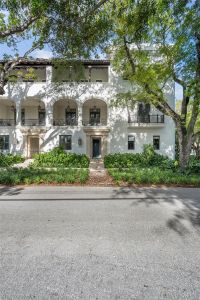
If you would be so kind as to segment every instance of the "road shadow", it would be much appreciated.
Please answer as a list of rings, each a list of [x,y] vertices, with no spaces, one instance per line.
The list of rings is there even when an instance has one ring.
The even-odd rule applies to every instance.
[[[135,206],[143,204],[147,207],[155,205],[159,205],[162,203],[166,203],[171,204],[174,208],[174,212],[172,217],[167,220],[166,225],[167,227],[177,233],[178,235],[183,236],[189,233],[188,227],[185,225],[188,223],[200,233],[200,189],[184,188],[126,188],[122,187],[114,190],[114,197],[119,198],[125,198],[130,196],[132,192],[136,193],[137,197],[132,201],[131,206]]]
[[[23,187],[9,186],[0,186],[0,196],[12,196],[19,195],[24,189]]]

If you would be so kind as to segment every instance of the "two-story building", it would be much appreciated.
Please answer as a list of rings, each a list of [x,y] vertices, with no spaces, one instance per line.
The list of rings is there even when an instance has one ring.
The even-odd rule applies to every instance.
[[[30,158],[34,153],[46,152],[60,145],[67,151],[86,154],[91,158],[103,157],[107,154],[119,152],[123,153],[128,152],[132,153],[141,152],[144,144],[152,144],[158,152],[173,158],[175,146],[175,127],[173,121],[148,104],[138,103],[133,109],[111,105],[117,94],[128,91],[132,88],[129,82],[123,79],[115,73],[109,60],[83,60],[81,70],[71,65],[58,68],[49,60],[34,59],[17,67],[15,71],[19,74],[24,74],[17,81],[9,82],[6,87],[6,93],[0,97],[0,148],[1,152],[18,153]],[[175,107],[174,83],[170,81],[166,87],[166,96],[171,106]],[[30,68],[35,74],[34,78],[23,76]]]

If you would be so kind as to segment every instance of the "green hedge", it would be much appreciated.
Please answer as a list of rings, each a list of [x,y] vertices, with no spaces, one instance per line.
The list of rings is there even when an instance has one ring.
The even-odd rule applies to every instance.
[[[195,174],[191,175],[184,174],[177,172],[172,171],[174,170],[161,170],[163,169],[156,167],[144,168],[138,167],[134,167],[136,168],[129,169],[125,171],[117,169],[109,169],[108,172],[114,179],[117,183],[124,182],[139,184],[178,184],[199,186],[200,184],[200,176]]]
[[[157,154],[154,150],[152,146],[153,145],[144,145],[144,149],[142,153],[135,153],[137,154],[129,153],[125,153],[121,154],[121,153],[110,154],[105,156],[104,160],[104,164],[106,168],[130,168],[136,166],[144,166],[142,167],[149,166],[158,166],[162,165],[168,167],[168,164],[171,168],[172,167],[170,164],[170,160],[165,156]]]
[[[24,161],[24,158],[19,155],[5,154],[7,155],[1,154],[0,155],[0,167],[8,167],[14,164],[20,163]]]
[[[32,166],[37,167],[63,167],[72,168],[70,167],[77,168],[88,168],[89,166],[89,158],[84,154],[66,153],[62,148],[58,147],[59,148],[55,148],[51,151],[46,153],[36,154],[34,157],[34,161]]]
[[[159,154],[155,152],[152,146],[153,145],[144,145],[144,149],[142,153],[125,153],[121,154],[121,153],[110,154],[104,157],[104,164],[106,168],[117,168],[121,169],[125,168],[146,167],[159,167],[162,169],[167,170],[171,170],[175,172],[178,171],[179,167],[179,162],[176,160],[172,160],[165,156]],[[186,167],[185,174],[199,174],[200,176],[200,160],[194,157],[190,157],[187,168]]]
[[[48,184],[77,183],[84,183],[88,180],[89,174],[88,170],[84,169],[67,169],[69,170],[63,169],[56,170],[38,169],[30,168],[24,169],[20,169],[12,168],[14,169],[9,169],[1,171],[0,172],[0,184],[8,185],[27,184]]]

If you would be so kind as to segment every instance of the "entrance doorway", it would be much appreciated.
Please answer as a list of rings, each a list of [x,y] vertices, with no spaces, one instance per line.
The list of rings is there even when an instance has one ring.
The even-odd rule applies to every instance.
[[[95,158],[100,158],[101,156],[101,138],[93,138],[92,141],[92,157]]]
[[[39,137],[29,137],[29,157],[31,157],[32,158],[34,154],[40,153],[39,152]]]

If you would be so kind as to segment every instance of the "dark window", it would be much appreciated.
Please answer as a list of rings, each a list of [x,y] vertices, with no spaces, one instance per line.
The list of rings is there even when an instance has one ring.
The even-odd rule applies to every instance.
[[[150,118],[149,113],[150,115],[150,110],[151,108],[149,103],[139,103],[138,106],[138,122],[143,123],[148,123],[150,122]]]
[[[45,109],[39,109],[38,112],[39,124],[41,125],[45,125],[45,117],[46,113],[45,115]]]
[[[0,150],[9,150],[9,135],[1,135],[0,138]]]
[[[94,108],[95,109],[90,109],[90,123],[91,125],[95,125],[100,123],[100,109]]]
[[[131,135],[129,135],[128,138],[128,150],[134,150],[135,148],[135,137]]]
[[[21,122],[23,126],[25,123],[25,109],[21,109]]]
[[[76,125],[76,109],[70,109],[70,111],[66,111],[66,125]]]
[[[159,150],[160,148],[160,136],[153,136],[153,146],[155,150]]]
[[[72,136],[70,135],[60,135],[60,139],[59,144],[62,148],[63,147],[64,150],[71,150],[72,148]]]

